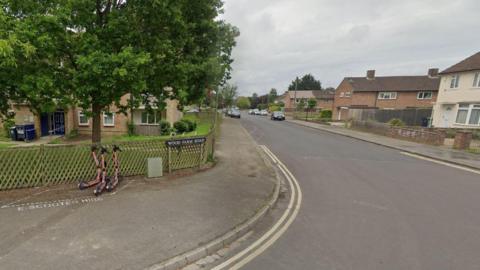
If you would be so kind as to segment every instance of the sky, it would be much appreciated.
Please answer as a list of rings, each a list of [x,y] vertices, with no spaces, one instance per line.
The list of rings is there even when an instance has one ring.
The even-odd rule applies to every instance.
[[[224,13],[221,18],[238,27],[241,33],[233,53],[234,63],[231,83],[238,86],[240,95],[263,94],[275,87],[280,94],[284,92],[295,77],[310,73],[320,80],[324,87],[337,87],[344,77],[357,76],[364,76],[367,69],[376,69],[376,76],[399,75],[426,75],[429,68],[437,68],[444,69],[475,53],[480,51],[480,0],[275,0],[225,0]]]

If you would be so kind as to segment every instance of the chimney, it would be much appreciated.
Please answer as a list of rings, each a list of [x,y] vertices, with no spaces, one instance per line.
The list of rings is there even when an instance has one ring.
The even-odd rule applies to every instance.
[[[431,78],[438,78],[439,69],[437,68],[432,68],[428,70],[428,77]]]
[[[375,78],[375,70],[368,70],[367,73],[367,79],[370,80],[374,80]]]

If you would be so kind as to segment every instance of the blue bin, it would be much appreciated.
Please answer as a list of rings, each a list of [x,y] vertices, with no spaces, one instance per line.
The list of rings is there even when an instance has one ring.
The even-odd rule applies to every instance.
[[[34,124],[25,124],[23,125],[16,125],[17,135],[17,140],[31,141],[35,139],[36,138],[36,134]]]

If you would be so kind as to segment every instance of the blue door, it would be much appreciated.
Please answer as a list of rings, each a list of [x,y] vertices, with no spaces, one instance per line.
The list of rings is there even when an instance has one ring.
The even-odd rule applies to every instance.
[[[41,136],[48,136],[49,134],[49,114],[45,113],[44,113],[42,114],[41,115]]]
[[[53,114],[53,134],[58,135],[64,135],[65,133],[65,115],[63,111],[58,111]]]

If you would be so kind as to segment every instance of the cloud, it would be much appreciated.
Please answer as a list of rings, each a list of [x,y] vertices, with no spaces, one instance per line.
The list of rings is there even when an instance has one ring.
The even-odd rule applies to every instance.
[[[241,34],[233,54],[235,59],[232,83],[238,84],[240,93],[248,95],[254,92],[265,93],[274,88],[284,91],[293,78],[311,72],[326,86],[337,86],[344,76],[363,76],[367,69],[376,69],[378,75],[394,75],[425,74],[429,67],[445,68],[466,57],[480,50],[480,37],[478,33],[480,0],[401,0],[274,0],[225,0],[225,10],[224,19],[240,28]]]

